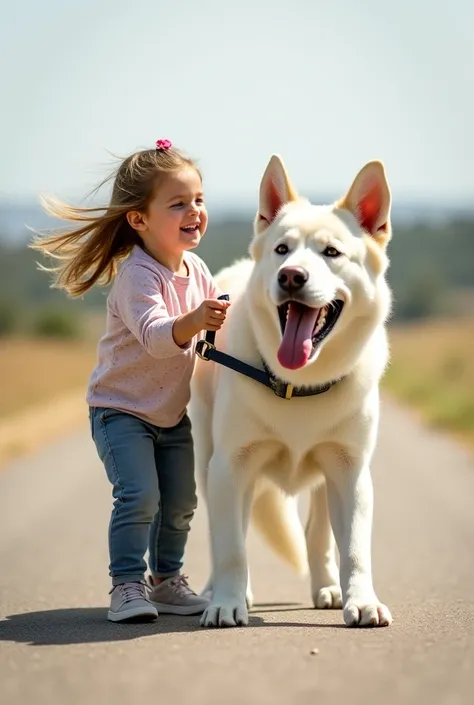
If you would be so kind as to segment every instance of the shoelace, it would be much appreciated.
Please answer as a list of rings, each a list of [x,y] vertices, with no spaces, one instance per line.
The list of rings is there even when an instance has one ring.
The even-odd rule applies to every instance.
[[[169,583],[175,590],[179,595],[184,596],[191,594],[194,594],[188,584],[188,576],[180,574],[173,578]]]
[[[144,583],[138,582],[131,582],[129,583],[125,583],[117,586],[121,594],[127,603],[128,602],[137,599],[147,599],[146,587]]]

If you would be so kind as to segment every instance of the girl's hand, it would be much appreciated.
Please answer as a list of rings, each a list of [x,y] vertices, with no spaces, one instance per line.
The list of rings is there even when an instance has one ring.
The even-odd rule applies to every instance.
[[[173,337],[177,345],[181,347],[185,345],[198,333],[203,330],[207,330],[216,331],[220,329],[225,320],[227,308],[231,305],[229,301],[214,299],[206,299],[195,309],[179,317],[175,322],[173,326]]]
[[[227,308],[231,305],[229,301],[213,299],[207,299],[202,302],[199,307],[192,312],[196,323],[197,331],[206,330],[216,331],[220,329],[226,317]]]

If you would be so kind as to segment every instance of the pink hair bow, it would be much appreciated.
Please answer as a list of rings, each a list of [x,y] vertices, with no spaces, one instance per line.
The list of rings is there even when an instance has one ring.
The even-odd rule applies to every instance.
[[[172,147],[172,143],[170,140],[166,139],[158,139],[156,142],[156,149],[159,150],[167,150],[171,148]]]

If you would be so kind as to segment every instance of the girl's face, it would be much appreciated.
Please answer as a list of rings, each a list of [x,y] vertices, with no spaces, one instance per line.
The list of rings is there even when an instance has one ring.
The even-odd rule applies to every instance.
[[[166,259],[181,257],[183,252],[197,247],[207,228],[208,220],[207,210],[204,203],[201,178],[193,167],[186,167],[179,171],[169,174],[157,189],[148,206],[146,213],[138,214],[132,212],[128,214],[130,224],[138,231],[146,248],[153,255],[160,259],[160,255]],[[135,216],[140,217],[135,222]]]

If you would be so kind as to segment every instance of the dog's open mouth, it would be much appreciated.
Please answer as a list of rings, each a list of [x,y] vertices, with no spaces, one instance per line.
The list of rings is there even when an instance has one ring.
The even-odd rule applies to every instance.
[[[341,299],[336,299],[329,304],[320,308],[313,308],[295,301],[286,302],[278,307],[278,311],[283,338],[278,351],[278,359],[281,365],[288,369],[298,369],[304,366],[314,354],[317,347],[331,331],[336,323],[342,311],[344,303]]]

